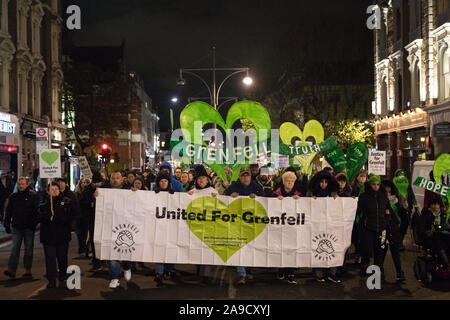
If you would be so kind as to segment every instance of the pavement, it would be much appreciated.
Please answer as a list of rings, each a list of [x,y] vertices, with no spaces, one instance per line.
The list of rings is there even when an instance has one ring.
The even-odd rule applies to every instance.
[[[69,265],[78,265],[81,270],[81,289],[73,291],[66,289],[46,289],[47,281],[45,277],[45,263],[42,245],[39,242],[39,234],[36,232],[32,279],[20,278],[24,271],[21,258],[17,272],[17,278],[12,280],[2,274],[6,268],[11,246],[11,242],[0,245],[0,300],[132,300],[226,300],[230,299],[249,300],[337,300],[369,300],[450,299],[450,283],[440,283],[427,288],[413,278],[413,262],[421,252],[412,242],[410,238],[405,240],[406,251],[402,253],[402,261],[407,280],[406,284],[395,284],[395,273],[390,252],[387,256],[385,264],[386,280],[380,290],[369,290],[366,285],[366,280],[359,277],[359,269],[354,265],[348,264],[347,273],[341,276],[342,283],[318,283],[312,278],[311,269],[299,269],[297,273],[298,285],[291,285],[276,278],[277,270],[266,268],[253,268],[254,279],[241,286],[236,285],[237,275],[234,267],[213,267],[213,284],[206,285],[199,282],[196,276],[196,265],[175,265],[177,275],[173,281],[165,281],[163,287],[158,287],[154,281],[154,265],[149,263],[145,264],[148,269],[139,269],[133,273],[130,283],[121,278],[121,286],[116,289],[109,289],[109,277],[107,265],[98,272],[88,271],[91,267],[90,260],[78,256],[76,235],[71,242],[69,252]],[[354,260],[351,253],[349,261]]]

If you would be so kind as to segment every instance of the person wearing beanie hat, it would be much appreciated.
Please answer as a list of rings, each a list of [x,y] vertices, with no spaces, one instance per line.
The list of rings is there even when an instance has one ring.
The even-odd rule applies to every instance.
[[[338,190],[338,196],[341,197],[351,197],[352,195],[351,187],[348,185],[348,181],[346,175],[343,173],[338,173],[340,174],[336,175],[336,179],[338,182],[339,187]]]
[[[164,192],[168,192],[172,194],[175,192],[171,183],[171,178],[170,174],[164,171],[162,171],[157,175],[156,179],[155,192],[158,193],[162,191]]]
[[[195,186],[192,190],[188,191],[188,195],[198,194],[216,197],[218,193],[211,185],[210,177],[203,165],[197,165],[195,168],[195,173],[194,186]]]
[[[386,231],[387,225],[386,216],[391,210],[390,205],[385,193],[380,188],[381,178],[376,175],[370,175],[365,187],[364,193],[359,196],[357,210],[357,215],[360,216],[360,247],[362,259],[361,260],[361,275],[365,277],[367,267],[369,266],[371,257],[375,258],[373,263],[381,269],[383,280],[384,278],[384,254],[386,247]]]

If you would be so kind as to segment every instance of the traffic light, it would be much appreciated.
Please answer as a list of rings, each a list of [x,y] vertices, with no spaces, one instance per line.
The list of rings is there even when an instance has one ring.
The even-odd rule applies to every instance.
[[[111,157],[111,150],[110,146],[106,143],[103,143],[101,146],[101,155],[104,160],[108,162]]]

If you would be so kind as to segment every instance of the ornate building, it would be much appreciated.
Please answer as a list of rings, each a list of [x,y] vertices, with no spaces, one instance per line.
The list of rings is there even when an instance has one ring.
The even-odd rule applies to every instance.
[[[0,170],[15,170],[18,174],[33,175],[38,168],[39,160],[36,154],[35,129],[39,127],[46,127],[49,120],[53,125],[52,140],[54,148],[62,148],[61,153],[63,154],[65,127],[61,124],[60,93],[63,77],[60,61],[61,53],[61,37],[62,19],[60,13],[60,4],[58,0],[1,0],[0,47],[0,88],[1,116],[2,122],[9,122],[14,125],[4,137],[2,132],[0,136]],[[3,123],[0,128],[5,128]]]
[[[372,112],[376,116],[375,131],[379,150],[388,150],[388,171],[391,176],[397,168],[406,169],[410,174],[414,162],[420,160],[433,159],[442,153],[450,152],[450,2],[446,0],[377,0],[376,2],[381,11],[382,19],[381,29],[375,31],[375,100],[372,105]]]

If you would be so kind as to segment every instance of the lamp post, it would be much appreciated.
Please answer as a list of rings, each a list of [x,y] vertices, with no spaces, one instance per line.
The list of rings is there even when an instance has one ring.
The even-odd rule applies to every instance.
[[[216,48],[213,46],[213,64],[212,68],[183,69],[179,69],[179,78],[177,82],[178,85],[182,86],[186,85],[186,81],[183,77],[183,74],[189,74],[199,79],[207,88],[210,95],[209,100],[210,98],[211,104],[216,111],[218,109],[220,92],[225,82],[233,76],[242,73],[246,73],[246,77],[243,79],[243,83],[248,86],[252,85],[253,79],[249,75],[249,68],[216,68],[216,56],[215,52]],[[213,82],[211,86],[198,74],[202,72],[212,72],[213,78]],[[230,73],[222,80],[218,86],[216,82],[216,71],[225,71]]]

